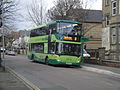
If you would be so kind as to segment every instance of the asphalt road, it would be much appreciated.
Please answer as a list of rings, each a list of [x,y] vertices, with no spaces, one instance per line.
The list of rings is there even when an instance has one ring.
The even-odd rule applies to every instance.
[[[19,74],[21,75],[40,88],[40,90],[120,90],[120,78],[114,77],[108,75],[100,74],[93,72],[81,70],[81,68],[69,67],[59,67],[49,66],[44,64],[32,62],[31,60],[27,59],[27,57],[25,56],[20,55],[16,56],[5,56],[5,65],[10,67],[11,68]]]

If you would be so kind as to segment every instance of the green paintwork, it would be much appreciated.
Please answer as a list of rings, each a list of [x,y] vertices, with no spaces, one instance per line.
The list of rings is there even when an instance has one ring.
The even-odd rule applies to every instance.
[[[29,43],[41,43],[46,42],[47,44],[48,40],[48,35],[44,36],[33,37],[29,39]],[[77,44],[81,44],[81,42],[77,42],[69,41],[62,41],[58,39],[56,35],[53,34],[51,37],[51,42],[59,42],[66,43]]]
[[[78,65],[76,66],[80,65],[81,59],[81,57],[74,56],[60,55],[51,54],[47,54],[48,52],[48,35],[44,35],[46,36],[41,36],[33,37],[29,39],[30,49],[31,47],[31,43],[44,43],[44,53],[36,53],[31,51],[30,53],[29,51],[28,58],[31,59],[32,59],[36,61],[45,63],[45,61],[46,55],[48,57],[49,61],[48,63],[51,64],[59,64],[74,65]],[[52,34],[51,37],[51,42],[59,42],[66,43],[77,44],[81,44],[81,42],[66,41],[61,41],[60,39],[60,35],[58,34]],[[61,22],[73,23],[80,24],[80,22],[76,22],[67,20],[56,20],[58,21],[51,22],[47,24],[41,25],[37,27],[32,28],[32,30],[44,27],[48,27],[49,25],[54,24]],[[34,58],[32,57],[33,55],[34,57]]]
[[[43,36],[33,37],[29,39],[29,43],[37,43],[44,42],[48,42],[48,35]]]
[[[81,61],[80,57],[72,56],[67,56],[63,55],[59,56],[55,56],[53,55],[52,57],[48,57],[50,58],[49,63],[50,64],[62,64],[73,65],[77,64],[78,66],[80,63],[80,59]],[[54,57],[56,58],[53,58]]]
[[[81,37],[81,42],[86,42],[90,41],[89,38],[85,37]]]
[[[80,57],[74,56],[61,55],[59,56],[60,55],[50,54],[44,54],[47,53],[48,53],[48,36],[47,35],[45,36],[34,37],[29,40],[30,43],[39,43],[43,42],[44,44],[44,53],[39,53],[31,52],[30,53],[28,56],[29,59],[33,58],[32,57],[33,54],[34,56],[34,60],[36,61],[45,63],[45,59],[47,55],[49,59],[49,62],[47,63],[51,64],[55,64],[53,65],[57,64],[61,64],[74,65],[80,65],[81,59]],[[58,39],[57,39],[56,35],[52,35],[51,38],[51,42],[58,42],[69,43],[78,44],[82,44],[80,42],[76,42],[66,41],[62,41]]]
[[[69,23],[73,23],[80,24],[80,22],[73,21],[67,20],[56,20],[56,22],[62,22]]]
[[[55,65],[56,64],[60,64],[73,65],[80,65],[81,59],[82,58],[74,56],[60,55],[61,56],[53,54],[49,54],[37,53],[31,52],[28,56],[28,57],[30,60],[32,56],[31,56],[33,53],[34,57],[35,62],[36,61],[45,63],[45,59],[47,55],[48,56],[49,62],[47,63]]]
[[[67,20],[58,20],[51,22],[45,25],[48,25],[55,24],[60,22],[69,23],[73,23],[80,24],[80,22],[78,22]]]

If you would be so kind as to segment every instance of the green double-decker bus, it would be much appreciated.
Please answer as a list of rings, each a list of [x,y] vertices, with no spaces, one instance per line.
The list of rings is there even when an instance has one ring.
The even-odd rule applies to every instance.
[[[57,65],[70,65],[79,66],[81,62],[81,52],[80,54],[81,48],[81,44],[80,40],[81,36],[82,24],[79,22],[64,20],[56,20],[58,21],[51,22],[47,24],[38,26],[39,27],[32,28],[31,33],[30,31],[29,47],[29,51],[28,58],[34,61],[41,62],[48,64]]]

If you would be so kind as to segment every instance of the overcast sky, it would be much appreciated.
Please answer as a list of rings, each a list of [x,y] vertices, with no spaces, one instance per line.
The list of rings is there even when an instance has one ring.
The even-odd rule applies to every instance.
[[[20,5],[19,6],[21,10],[20,11],[21,14],[25,17],[27,17],[26,12],[28,11],[26,9],[27,5],[30,5],[32,1],[33,0],[20,0],[19,4],[20,2]],[[31,23],[25,20],[25,18],[23,18],[21,23],[20,21],[17,25],[18,30],[20,30],[29,29],[33,27]],[[102,10],[102,0],[91,0],[92,2],[93,3],[89,2],[90,6],[89,8],[97,10]],[[53,1],[56,1],[54,0],[43,0],[46,2],[47,8],[49,8],[53,6]]]

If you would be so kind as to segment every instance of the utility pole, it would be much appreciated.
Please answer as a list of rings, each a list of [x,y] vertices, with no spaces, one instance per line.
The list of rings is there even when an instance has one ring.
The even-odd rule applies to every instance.
[[[3,51],[3,59],[4,57],[4,17],[3,4],[3,0],[1,0],[0,3],[1,7],[0,8],[0,16],[1,22],[0,26],[1,30],[1,37],[2,35],[1,40]],[[3,71],[5,71],[5,61],[2,63],[4,64],[3,67]],[[1,50],[0,52],[0,61],[1,59],[0,65],[2,61],[1,54]]]
[[[3,6],[4,8],[3,4],[4,6],[3,1],[5,0],[2,0],[2,41],[3,53],[3,60],[4,58],[5,46],[4,41],[5,43],[5,38],[4,35],[5,37],[4,32],[4,13]]]
[[[0,7],[0,67],[2,67],[2,62],[1,53],[1,49],[2,37],[1,38],[2,34],[1,35],[2,27],[2,7]],[[0,6],[2,6],[2,1],[0,1]]]
[[[1,52],[1,47],[0,49],[0,67],[2,67],[2,63]],[[0,36],[0,47],[1,45],[1,41],[2,41]]]
[[[117,38],[116,43],[116,61],[119,61],[119,52],[120,54],[119,49],[119,26],[118,23],[116,28],[117,30],[117,36],[116,40]]]

